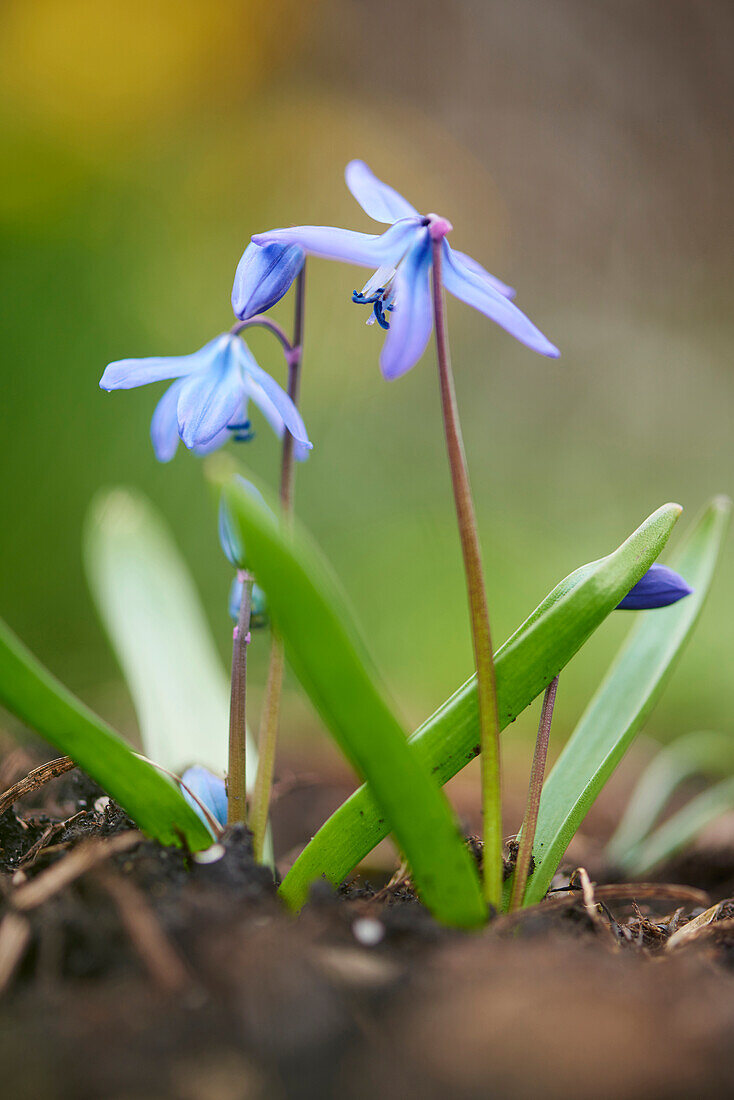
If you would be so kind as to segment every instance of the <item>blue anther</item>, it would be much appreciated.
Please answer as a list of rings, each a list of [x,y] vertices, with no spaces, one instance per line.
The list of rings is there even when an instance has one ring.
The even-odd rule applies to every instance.
[[[373,304],[381,300],[385,292],[385,287],[379,287],[373,296],[367,297],[366,298],[362,292],[355,290],[353,291],[352,300],[354,304]]]
[[[232,437],[234,442],[249,442],[255,437],[255,433],[251,427],[251,423],[248,419],[240,423],[230,423],[228,426],[229,430],[233,433]]]
[[[385,315],[385,309],[381,300],[374,303],[373,309],[374,315],[377,322],[383,329],[387,330],[391,327]],[[388,306],[388,310],[392,309],[392,306]]]

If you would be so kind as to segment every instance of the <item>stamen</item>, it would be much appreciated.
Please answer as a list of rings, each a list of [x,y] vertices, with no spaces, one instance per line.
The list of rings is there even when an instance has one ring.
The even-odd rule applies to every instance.
[[[364,293],[356,290],[353,291],[352,298],[353,303],[358,304],[373,304],[381,299],[385,292],[385,288],[380,286],[372,296],[365,296]]]
[[[390,325],[386,318],[385,314],[395,307],[391,304],[387,304],[387,300],[389,296],[389,292],[386,287],[379,287],[373,295],[367,296],[362,292],[353,290],[352,301],[356,304],[373,305],[373,311],[366,323],[371,326],[376,321],[385,330],[389,329]]]
[[[249,442],[254,438],[256,433],[251,429],[251,423],[248,419],[238,423],[231,423],[227,425],[228,429],[233,433],[232,438],[234,442]]]

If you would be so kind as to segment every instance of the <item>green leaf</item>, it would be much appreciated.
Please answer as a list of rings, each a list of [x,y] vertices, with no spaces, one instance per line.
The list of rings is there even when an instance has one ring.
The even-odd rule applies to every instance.
[[[270,511],[233,478],[224,487],[225,498],[246,546],[252,571],[268,595],[272,617],[284,641],[290,663],[336,741],[357,771],[371,782],[385,829],[390,828],[410,865],[416,888],[438,920],[454,925],[477,926],[487,917],[477,870],[446,799],[425,765],[409,750],[404,731],[385,697],[380,681],[334,577],[313,543],[301,529],[284,530]]]
[[[188,805],[176,787],[147,763],[138,758],[119,736],[51,675],[23,645],[2,620],[0,620],[0,703],[64,754],[68,755],[109,793],[147,834],[166,844],[181,844],[183,840],[194,851],[211,845],[211,836],[197,815]]]
[[[186,565],[161,517],[144,497],[121,487],[99,495],[90,508],[85,531],[85,562],[88,580],[98,611],[133,698],[146,756],[179,775],[191,764],[201,764],[222,775],[227,771],[228,757],[229,685],[197,593]],[[253,786],[258,757],[253,743],[248,737],[248,786]]]
[[[668,504],[655,511],[613,554],[580,568],[560,582],[495,655],[499,711],[503,730],[544,690],[659,555],[682,509],[676,504]],[[363,785],[331,816],[298,858],[281,885],[281,893],[294,908],[304,903],[311,882],[324,875],[332,883],[339,883],[385,835],[387,831],[370,790]],[[478,753],[478,719],[475,680],[473,676],[412,735],[410,742],[415,754],[441,783],[445,783]]]
[[[731,504],[721,497],[712,502],[671,564],[694,590],[692,595],[667,608],[635,613],[638,618],[610,671],[589,705],[547,779],[542,792],[534,849],[535,869],[526,889],[525,904],[541,901],[569,843],[599,793],[657,701],[675,661],[698,618],[710,584],[728,522]]]
[[[734,777],[729,777],[696,796],[663,823],[635,849],[632,858],[627,861],[630,874],[636,876],[647,875],[661,863],[685,847],[711,822],[724,813],[734,808]]]
[[[688,779],[694,776],[728,777],[734,770],[734,737],[719,731],[696,731],[676,738],[672,743],[661,748],[643,771],[631,795],[622,819],[606,848],[607,857],[619,867],[629,873],[636,873],[637,850],[651,830],[677,788]]]

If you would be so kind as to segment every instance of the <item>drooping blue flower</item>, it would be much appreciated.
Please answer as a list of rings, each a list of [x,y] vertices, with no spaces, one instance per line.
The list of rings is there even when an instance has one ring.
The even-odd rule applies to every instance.
[[[232,292],[232,307],[236,316],[244,320],[268,310],[283,297],[302,268],[305,261],[305,251],[296,245],[283,246],[276,244],[261,246],[250,242],[241,258],[236,270]]]
[[[189,792],[192,792],[209,811],[217,822],[223,827],[227,824],[227,799],[226,788],[224,779],[217,776],[201,765],[196,765],[187,769],[181,778],[182,784],[182,794],[187,802],[206,823],[205,817],[196,801]]]
[[[628,610],[641,610],[659,608],[670,605],[691,594],[693,590],[680,575],[670,568],[660,564],[653,564],[650,568],[617,606],[617,609]]]
[[[384,376],[390,380],[404,374],[421,358],[432,332],[433,316],[431,289],[432,241],[442,240],[442,282],[447,291],[485,314],[521,342],[546,356],[557,357],[560,352],[510,300],[514,291],[488,273],[475,260],[451,248],[445,238],[452,227],[447,220],[434,214],[423,216],[395,190],[376,178],[364,162],[355,160],[346,167],[346,181],[351,192],[369,216],[390,226],[381,236],[330,227],[307,226],[279,229],[255,235],[252,240],[259,245],[299,246],[305,253],[377,269],[361,291],[354,291],[353,301],[373,306],[369,324],[375,321],[388,330],[379,362]]]
[[[244,341],[230,332],[214,339],[190,355],[119,360],[108,364],[99,385],[104,390],[128,389],[163,380],[176,379],[159,401],[151,422],[151,438],[157,458],[164,463],[173,459],[180,438],[186,447],[207,454],[231,439],[245,442],[253,437],[248,414],[248,400],[254,402],[278,436],[282,437],[286,429],[294,436],[296,457],[302,460],[311,448],[303,421],[292,401],[279,385],[258,365]]]

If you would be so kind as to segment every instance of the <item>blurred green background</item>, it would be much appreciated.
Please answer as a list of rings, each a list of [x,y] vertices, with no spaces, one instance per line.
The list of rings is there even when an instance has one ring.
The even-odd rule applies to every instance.
[[[251,233],[282,224],[321,223],[372,228],[342,183],[345,162],[359,156],[419,206],[451,217],[454,243],[518,288],[518,302],[563,351],[559,363],[539,358],[456,300],[449,307],[457,383],[486,559],[495,640],[505,639],[555,582],[579,564],[608,552],[655,507],[672,498],[685,506],[684,526],[712,493],[732,491],[732,159],[734,10],[726,1],[640,0],[636,4],[530,0],[403,0],[270,0],[129,0],[123,6],[84,0],[6,0],[0,10],[2,327],[0,613],[58,675],[130,733],[133,714],[92,608],[81,570],[80,535],[89,500],[99,487],[122,482],[144,489],[166,515],[191,565],[225,658],[232,634],[225,608],[230,571],[218,548],[213,506],[197,458],[182,451],[168,467],[155,463],[147,428],[160,387],[105,396],[97,387],[105,363],[116,357],[189,352],[231,325],[229,298],[234,267]],[[316,261],[310,265],[302,406],[316,450],[298,472],[297,507],[339,572],[407,722],[418,722],[470,673],[471,659],[463,581],[441,430],[433,349],[409,376],[388,385],[376,366],[381,336],[349,302],[364,273]],[[734,572],[729,549],[700,627],[648,729],[662,739],[698,727],[730,727],[734,701]],[[632,620],[622,612],[608,623],[564,676],[558,707],[558,736],[569,730]],[[260,476],[277,482],[277,447],[265,428],[240,454]],[[286,741],[313,731],[317,724],[291,679],[284,724]],[[250,346],[282,382],[284,365],[265,334],[254,335]],[[253,646],[253,684],[262,682],[267,645]],[[517,725],[528,736],[536,719],[529,713]],[[275,313],[290,325],[290,298]]]

